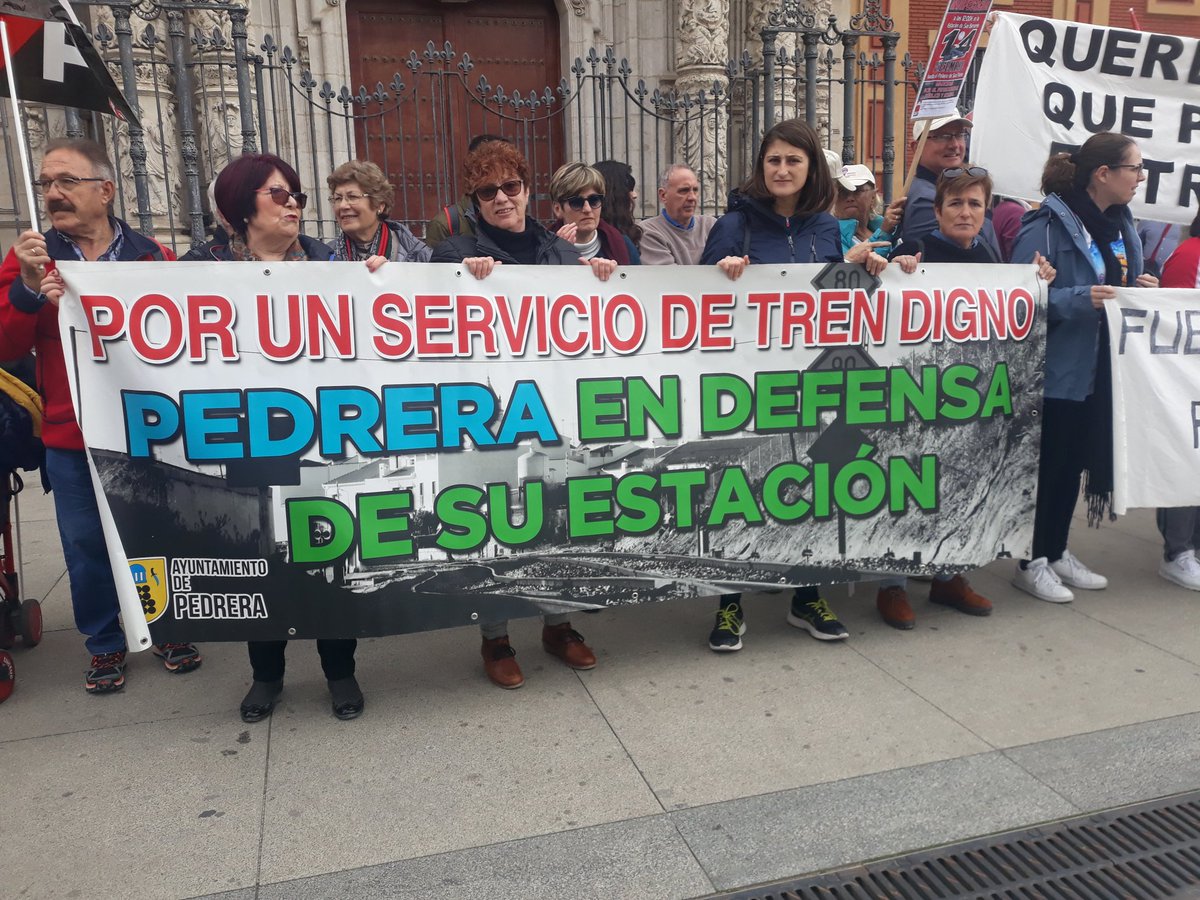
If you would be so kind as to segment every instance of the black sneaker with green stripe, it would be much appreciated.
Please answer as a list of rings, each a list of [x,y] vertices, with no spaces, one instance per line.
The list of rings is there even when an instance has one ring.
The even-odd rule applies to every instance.
[[[848,631],[832,611],[826,601],[814,592],[808,594],[799,589],[793,599],[787,620],[793,626],[807,630],[814,638],[824,641],[842,640],[848,638]]]
[[[740,595],[735,594],[723,596],[717,612],[715,625],[709,637],[709,648],[717,652],[728,652],[737,651],[742,648],[741,636],[745,633],[746,629],[740,604]]]

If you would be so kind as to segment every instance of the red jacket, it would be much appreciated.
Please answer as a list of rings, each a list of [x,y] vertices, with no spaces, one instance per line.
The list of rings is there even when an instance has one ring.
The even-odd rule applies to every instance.
[[[1179,245],[1164,264],[1159,286],[1166,288],[1191,288],[1200,287],[1200,237],[1186,239]]]
[[[11,249],[0,266],[0,361],[21,359],[32,350],[36,352],[38,389],[44,403],[43,442],[48,447],[66,450],[82,450],[84,446],[71,400],[65,360],[59,333],[58,307],[47,302],[31,307],[31,293],[20,279],[20,265]],[[171,250],[137,233],[125,222],[115,218],[116,225],[123,231],[124,241],[120,256],[120,261],[175,260]],[[49,255],[55,260],[73,260],[77,258],[70,247],[54,229],[45,233]],[[14,305],[14,295],[19,305]]]

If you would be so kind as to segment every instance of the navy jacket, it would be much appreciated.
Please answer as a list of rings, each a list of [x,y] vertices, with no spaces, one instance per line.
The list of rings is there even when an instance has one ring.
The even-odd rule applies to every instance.
[[[1102,283],[1094,269],[1085,233],[1078,219],[1057,194],[1046,196],[1041,208],[1025,213],[1013,249],[1013,260],[1032,260],[1036,251],[1042,253],[1056,269],[1056,277],[1049,289],[1049,298],[1044,395],[1049,398],[1082,401],[1093,392],[1098,352],[1099,331],[1103,322],[1103,311],[1094,308],[1090,298],[1090,287]],[[1121,227],[1127,255],[1129,286],[1143,271],[1143,251],[1130,211],[1124,206],[1121,210]]]
[[[938,228],[934,206],[938,174],[923,166],[918,165],[917,172],[909,189],[901,220],[899,237],[902,242],[912,242],[923,238]],[[999,258],[1000,254],[999,245],[991,219],[991,211],[988,209],[981,233],[981,239],[986,240]]]
[[[752,264],[809,263],[843,260],[839,222],[826,211],[809,216],[785,218],[774,212],[769,202],[738,195],[733,200],[732,208],[715,223],[708,237],[700,260],[700,264],[715,264],[725,257],[748,255]]]
[[[458,235],[445,239],[434,248],[432,262],[459,262],[472,257],[489,257],[511,265],[517,262],[511,255],[494,242],[481,228],[478,233],[470,235]],[[525,228],[534,230],[537,236],[536,265],[565,265],[578,264],[580,257],[573,245],[561,239],[528,216]]]

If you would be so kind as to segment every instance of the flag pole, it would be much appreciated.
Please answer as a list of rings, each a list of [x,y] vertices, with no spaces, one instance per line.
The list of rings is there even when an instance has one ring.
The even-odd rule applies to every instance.
[[[0,37],[12,108],[14,126],[16,131],[27,202],[30,214],[31,227],[36,230],[40,230],[37,204],[33,189],[32,169],[24,124],[22,120],[6,23],[0,18]]]

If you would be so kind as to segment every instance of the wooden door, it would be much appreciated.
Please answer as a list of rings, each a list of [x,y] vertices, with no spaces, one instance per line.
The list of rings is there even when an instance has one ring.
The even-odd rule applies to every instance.
[[[398,192],[392,214],[411,224],[418,235],[435,212],[461,195],[460,170],[470,137],[482,133],[499,133],[513,140],[531,162],[534,195],[544,194],[553,170],[563,161],[563,122],[557,106],[532,108],[527,104],[531,93],[540,97],[547,87],[556,88],[560,79],[559,26],[554,0],[471,0],[446,4],[436,0],[349,0],[347,10],[352,92],[363,86],[372,95],[381,81],[391,98],[355,107],[355,144],[359,158],[377,162],[386,172]],[[492,99],[500,87],[509,99],[519,94],[522,104],[498,103]],[[430,40],[435,54],[443,54],[446,41],[452,46],[452,58],[427,57]],[[398,72],[405,86],[397,93],[391,86]],[[484,95],[479,92],[481,75],[491,88]],[[464,54],[469,55],[470,69],[464,72]],[[538,215],[545,203],[537,203],[531,211]],[[419,67],[411,65],[414,50]]]

